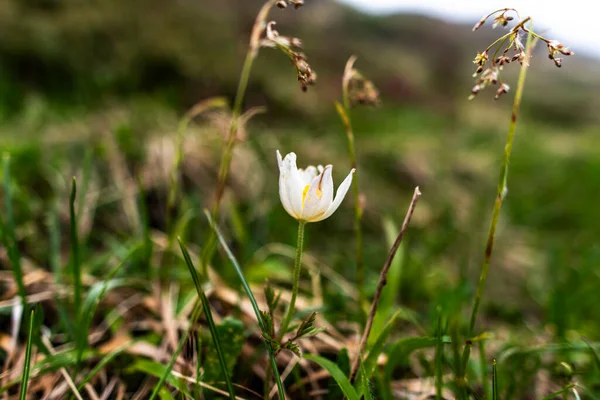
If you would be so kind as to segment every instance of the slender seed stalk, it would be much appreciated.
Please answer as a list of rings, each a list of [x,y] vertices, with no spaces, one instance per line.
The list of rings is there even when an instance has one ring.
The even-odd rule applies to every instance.
[[[243,101],[247,87],[252,67],[260,46],[260,38],[266,19],[271,8],[276,4],[276,0],[269,0],[261,9],[258,14],[253,27],[250,39],[249,48],[245,58],[234,102],[226,147],[222,155],[221,161],[219,169],[218,180],[211,216],[214,221],[218,221],[221,202],[225,189],[226,182],[230,167],[233,151],[235,145]],[[207,275],[208,269],[208,265],[216,249],[217,238],[213,230],[201,255],[201,272],[204,279]]]
[[[473,335],[477,317],[489,269],[491,257],[493,250],[496,228],[499,218],[501,208],[507,192],[507,180],[508,170],[512,147],[514,140],[517,118],[524,88],[525,80],[532,49],[532,33],[528,34],[526,47],[527,55],[526,60],[521,67],[511,115],[511,120],[508,133],[501,170],[500,172],[496,198],[489,230],[480,277],[476,292],[475,299],[471,315],[469,331],[469,336]]]
[[[390,268],[396,253],[402,241],[404,234],[407,229],[413,214],[418,198],[422,195],[418,187],[416,187],[400,231],[388,254],[388,256],[381,271],[375,294],[367,319],[364,331],[359,344],[359,350],[355,357],[353,362],[349,379],[352,382],[356,376],[361,362],[360,354],[364,353],[366,348],[367,342],[372,328],[378,305],[383,289],[387,282],[387,274]]]
[[[298,291],[302,261],[302,257],[304,237],[304,230],[305,222],[299,220],[298,230],[297,245],[294,269],[293,272],[293,284],[292,293],[288,310],[283,320],[279,330],[277,340],[281,341],[290,323],[294,313],[295,303]]]
[[[359,299],[358,299],[360,315],[363,315],[362,308],[366,301],[365,292],[365,272],[363,260],[363,247],[362,220],[362,215],[363,211],[360,202],[360,194],[356,159],[355,142],[348,110],[349,104],[347,89],[347,85],[343,85],[343,98],[344,106],[336,102],[336,109],[341,118],[346,130],[348,145],[348,150],[351,168],[355,169],[352,188],[354,200],[354,227],[356,242],[356,277]]]

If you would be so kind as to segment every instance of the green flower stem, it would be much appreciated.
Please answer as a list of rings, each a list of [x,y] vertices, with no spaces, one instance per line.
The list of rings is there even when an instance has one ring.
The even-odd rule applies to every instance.
[[[293,283],[292,294],[288,310],[283,320],[279,330],[277,340],[281,341],[291,321],[294,311],[296,299],[298,291],[302,261],[302,257],[304,236],[304,231],[305,221],[299,221],[298,230],[297,245],[295,262],[293,274]]]

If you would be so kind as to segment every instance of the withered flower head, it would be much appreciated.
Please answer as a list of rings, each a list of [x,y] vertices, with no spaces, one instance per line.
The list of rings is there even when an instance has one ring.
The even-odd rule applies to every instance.
[[[562,67],[562,58],[557,58],[556,55],[561,54],[569,56],[575,54],[571,50],[566,47],[559,42],[555,40],[549,40],[547,44],[549,54],[549,58],[554,61],[555,65],[558,67]]]
[[[353,67],[356,60],[356,56],[351,56],[347,63],[345,68],[342,82],[344,94],[348,102],[350,107],[358,105],[380,105],[379,91],[378,90],[371,80],[367,79],[362,73]]]
[[[265,36],[261,41],[261,46],[280,49],[290,60],[296,69],[297,77],[303,91],[306,91],[308,86],[315,83],[317,76],[308,63],[307,58],[304,54],[296,51],[292,48],[300,48],[302,45],[301,39],[290,37],[280,35],[273,27],[276,23],[272,21],[266,24],[265,32]]]
[[[498,16],[494,18],[494,22],[492,26],[494,29],[498,26],[506,27],[511,20],[515,19],[511,16],[507,16],[505,12],[498,15]]]
[[[302,0],[281,0],[277,2],[277,6],[282,9],[286,8],[288,4],[289,4],[293,5],[296,9],[304,5],[304,1]]]

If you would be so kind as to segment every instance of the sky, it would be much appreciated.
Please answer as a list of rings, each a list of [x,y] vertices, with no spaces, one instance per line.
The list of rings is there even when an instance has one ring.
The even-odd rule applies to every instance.
[[[497,9],[508,7],[516,8],[522,17],[531,16],[537,31],[541,32],[547,38],[557,40],[572,49],[575,53],[582,52],[600,59],[600,1],[596,0],[441,0],[338,0],[367,12],[380,14],[395,12],[416,12],[452,21],[475,24],[481,17]]]

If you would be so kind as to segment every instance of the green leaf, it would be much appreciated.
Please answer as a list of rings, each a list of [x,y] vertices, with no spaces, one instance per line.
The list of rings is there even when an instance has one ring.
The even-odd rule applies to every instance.
[[[408,365],[408,358],[414,351],[422,349],[435,347],[436,343],[436,337],[408,337],[400,340],[393,345],[387,353],[388,355],[388,362],[385,368],[386,376],[391,377],[394,369],[397,365]],[[443,336],[442,339],[443,343],[451,343],[449,336]]]
[[[308,354],[302,357],[318,364],[323,368],[329,372],[340,388],[348,400],[360,400],[359,396],[350,382],[348,378],[336,364],[329,360],[319,356]]]
[[[78,233],[78,225],[75,210],[75,204],[77,189],[76,179],[74,176],[72,180],[72,185],[69,205],[70,221],[71,259],[71,268],[73,276],[74,295],[73,302],[76,317],[78,315],[82,300],[82,284]]]
[[[231,376],[245,341],[245,329],[242,322],[230,317],[226,317],[216,329],[216,333],[221,343],[220,347],[224,358],[229,376]],[[221,382],[227,380],[219,366],[219,356],[217,353],[217,346],[213,346],[211,341],[204,362],[204,381],[209,382]]]
[[[179,244],[185,260],[195,285],[198,295],[201,300],[203,309],[208,323],[215,351],[216,352],[221,369],[222,375],[225,380],[231,400],[236,398],[227,365],[226,356],[220,341],[220,337],[214,322],[209,302],[203,290],[202,289],[200,279],[197,273],[190,256],[186,248],[179,237],[178,239]]]
[[[582,339],[588,347],[589,348],[596,365],[599,371],[600,371],[600,356],[597,351],[587,339],[583,338]]]
[[[35,317],[35,311],[36,310],[32,309],[30,314],[29,323],[29,328],[27,340],[26,351],[23,370],[21,381],[21,386],[19,400],[26,400],[27,394],[27,387],[29,379],[30,372],[31,354],[33,337],[34,333]]]
[[[370,379],[375,369],[377,361],[380,355],[383,351],[388,338],[391,332],[399,314],[399,312],[396,312],[387,323],[383,329],[380,333],[375,342],[371,348],[367,357],[364,363],[364,369],[367,374],[366,378]]]
[[[370,380],[369,382],[370,377],[365,370],[364,365],[365,364],[361,361],[359,365],[360,367],[361,376],[361,380],[362,384],[361,391],[364,395],[365,400],[372,400],[373,398],[370,385]]]
[[[251,303],[261,330],[264,337],[269,336],[269,332],[263,320],[260,309],[240,266],[224,239],[220,231],[212,219],[209,212],[205,209],[205,213],[220,243],[234,267],[234,268]],[[278,393],[280,400],[285,400],[283,387],[275,359],[275,355],[272,344],[269,340],[265,340],[265,342],[273,370],[278,389]]]
[[[163,386],[159,391],[159,393],[158,395],[160,396],[161,400],[175,400],[175,399],[171,394],[167,388]]]
[[[337,354],[336,364],[344,374],[349,377],[351,369],[350,359],[347,348],[342,348],[338,355]],[[339,386],[335,385],[328,385],[329,389],[327,396],[327,400],[338,400],[344,397]]]
[[[261,311],[261,315],[262,315],[265,326],[268,332],[268,338],[271,339],[274,337],[274,326],[272,318],[270,313],[266,311]],[[267,338],[267,336],[264,337]]]
[[[99,372],[108,364],[127,349],[135,344],[135,341],[131,341],[115,349],[104,356],[85,377],[81,381],[78,386],[78,390],[81,391],[85,385],[87,383]]]
[[[275,312],[280,300],[281,294],[280,292],[276,293],[270,285],[268,281],[267,281],[265,286],[264,288],[264,292],[269,311],[272,316]]]
[[[311,333],[311,331],[315,330],[314,324],[317,313],[316,312],[312,312],[299,326],[296,333],[296,338],[300,338],[310,333]]]
[[[303,356],[299,347],[296,343],[289,341],[291,342],[287,342],[283,347],[283,348],[288,350],[292,352],[299,357]]]
[[[573,384],[570,384],[559,390],[547,396],[543,397],[543,399],[541,400],[552,400],[559,396],[559,395],[567,393],[569,391],[577,386],[574,382]]]
[[[179,379],[175,378],[171,373],[172,367],[170,368],[154,361],[143,359],[137,359],[132,365],[127,368],[128,371],[133,372],[137,371],[154,376],[160,379],[164,377],[166,382],[177,389],[185,395],[191,397],[186,385],[186,384]],[[161,390],[157,389],[157,394]]]

